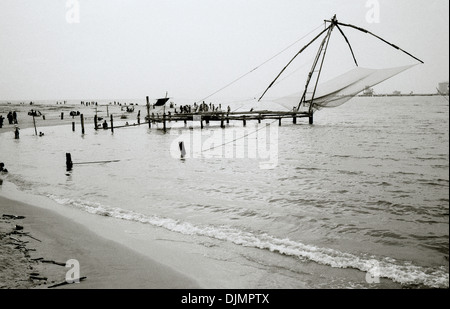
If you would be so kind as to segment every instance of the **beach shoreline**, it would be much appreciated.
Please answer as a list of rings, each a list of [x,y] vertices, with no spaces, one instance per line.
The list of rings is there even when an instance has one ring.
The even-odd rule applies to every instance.
[[[57,288],[92,288],[96,289],[113,288],[181,289],[188,288],[200,288],[196,281],[125,246],[101,236],[63,214],[37,206],[32,202],[33,198],[24,202],[9,192],[0,192],[0,254],[3,260],[2,266],[2,278],[0,288],[26,289],[33,288],[46,288],[65,281],[65,274],[72,269],[64,266],[68,260],[74,259],[80,262],[80,277],[87,277],[78,284],[66,284]],[[81,109],[80,107],[67,105],[54,107],[50,106],[6,105],[1,106],[2,114],[5,118],[0,134],[11,132],[11,138],[14,138],[15,124],[8,124],[4,110],[16,110],[20,129],[34,128],[33,117],[26,114],[29,109],[37,109],[48,115],[46,119],[36,117],[38,130],[48,126],[67,125],[76,120],[71,117],[64,119],[58,118],[58,113]],[[95,115],[95,107],[82,106],[81,108],[89,117]],[[23,227],[22,231],[15,230],[15,225]],[[44,200],[41,204],[50,203]],[[6,169],[9,165],[5,161]],[[22,235],[23,232],[30,236]]]
[[[130,289],[185,289],[200,288],[195,281],[176,271],[151,259],[114,242],[103,238],[85,228],[79,224],[54,212],[0,196],[0,244],[2,259],[1,288],[25,289],[34,288],[48,288],[58,284],[64,283],[56,288],[95,289],[121,288]],[[76,266],[67,264],[73,259],[79,262],[80,277],[86,279],[74,284],[64,284],[68,273],[76,270]]]
[[[109,246],[109,251],[118,250],[131,257],[129,262],[125,257],[121,262],[115,262],[113,269],[122,269],[118,272],[109,272],[96,256],[88,257],[80,265],[82,272],[86,266],[99,275],[99,280],[88,282],[89,278],[76,285],[68,285],[64,287],[87,288],[209,288],[217,289],[252,288],[260,287],[267,273],[252,266],[242,266],[237,264],[230,267],[230,262],[221,257],[211,259],[206,250],[219,245],[214,241],[202,238],[199,245],[194,245],[191,241],[192,237],[188,235],[180,235],[162,228],[144,224],[137,227],[131,222],[114,218],[94,215],[68,207],[64,207],[46,197],[31,195],[17,189],[13,183],[7,181],[7,176],[0,188],[0,217],[3,213],[25,216],[31,226],[38,225],[38,230],[35,237],[50,241],[61,233],[68,236],[67,255],[62,257],[52,255],[60,249],[49,250],[47,259],[55,260],[59,259],[58,263],[63,263],[70,259],[77,259],[77,255],[70,252],[82,253],[85,245],[83,237],[70,236],[79,233],[89,233],[89,238],[94,239],[105,248]],[[47,116],[45,120],[40,117],[36,119],[37,132],[45,131],[45,127],[70,125],[72,121],[76,122],[76,130],[79,131],[80,117],[58,117],[62,111],[66,116],[69,110],[80,111],[85,115],[87,129],[96,112],[96,106],[59,105],[55,107],[51,105],[35,106],[2,104],[0,108],[0,114],[6,117],[5,110],[16,110],[19,129],[30,129],[34,127],[33,118],[26,113],[31,109],[37,109]],[[35,211],[48,212],[49,221],[53,221],[54,229],[45,231],[46,220],[40,221],[40,225],[32,222],[35,216],[29,215]],[[154,281],[155,274],[148,274],[147,265],[159,265],[163,271],[155,273],[157,278],[167,274],[168,281],[161,279],[159,283]],[[8,124],[6,120],[0,130],[0,134],[10,134],[13,140],[15,124]],[[133,275],[129,274],[129,280],[123,280],[122,272],[130,268],[137,279],[133,281]],[[59,266],[59,279],[70,269]],[[103,117],[106,111],[105,106],[98,106],[99,115]],[[67,220],[78,226],[70,230],[66,230]],[[120,106],[109,107],[109,112],[116,110],[117,116]],[[4,163],[10,174],[15,173],[8,165],[8,161]],[[306,287],[301,281],[294,285],[300,288]],[[100,279],[107,277],[110,283],[99,282]],[[140,265],[141,271],[135,270],[132,265]],[[14,211],[16,205],[24,212]],[[150,279],[140,278],[147,273]],[[7,200],[8,208],[3,207]],[[58,221],[55,216],[60,216]]]

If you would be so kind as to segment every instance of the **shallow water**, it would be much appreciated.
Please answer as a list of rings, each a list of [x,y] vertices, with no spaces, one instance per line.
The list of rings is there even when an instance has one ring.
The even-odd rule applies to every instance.
[[[449,212],[449,104],[443,97],[410,97],[356,98],[338,108],[322,110],[315,114],[315,124],[311,126],[301,119],[296,126],[287,118],[279,128],[278,121],[267,121],[259,126],[249,121],[244,129],[241,122],[233,122],[224,130],[213,124],[200,131],[199,123],[169,123],[170,130],[166,133],[154,126],[150,129],[145,125],[116,129],[113,134],[107,130],[94,131],[90,126],[83,136],[69,126],[47,127],[43,137],[34,136],[34,129],[21,130],[21,138],[15,141],[10,133],[0,134],[0,158],[11,171],[6,180],[24,192],[45,196],[65,207],[70,207],[101,216],[109,216],[133,222],[137,225],[148,224],[184,235],[202,236],[225,245],[209,249],[216,255],[226,255],[226,250],[236,250],[242,257],[241,263],[250,261],[268,269],[276,269],[284,275],[266,283],[268,287],[284,287],[289,280],[295,281],[305,265],[315,264],[329,269],[331,273],[340,268],[355,269],[361,273],[361,281],[339,276],[308,282],[309,287],[349,288],[370,286],[370,278],[383,278],[384,282],[400,283],[405,287],[431,287],[448,288]],[[68,173],[65,168],[65,153],[71,153],[74,163],[109,161],[117,162],[78,164]],[[179,141],[183,141],[188,155],[180,159]]]

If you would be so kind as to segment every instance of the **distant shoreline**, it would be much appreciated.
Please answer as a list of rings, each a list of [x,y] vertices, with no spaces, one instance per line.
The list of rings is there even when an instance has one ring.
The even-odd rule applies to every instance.
[[[74,104],[79,105],[83,102],[89,102],[79,99],[72,99],[66,100],[66,103],[62,103],[65,101],[60,101],[52,99],[37,99],[33,100],[27,99],[0,99],[0,105],[26,105],[31,106],[35,104],[40,105],[44,102],[56,101],[53,103],[45,103],[45,105],[54,105],[58,106],[62,108],[65,106],[73,106]],[[138,105],[145,106],[145,98],[137,99],[127,99],[115,100],[101,98],[92,100],[92,102],[100,101],[102,102],[97,104],[100,106],[109,105]],[[392,97],[415,96],[449,96],[449,94],[431,93],[394,94],[392,93],[388,94],[384,93],[382,94],[376,94],[370,95],[360,94],[355,97]],[[93,103],[90,107],[96,107]],[[113,104],[114,100],[116,104]],[[141,101],[141,103],[135,103]],[[31,101],[34,104],[30,104]],[[108,101],[108,103],[104,102]]]
[[[358,95],[358,97],[394,97],[413,96],[449,96],[449,94],[442,94],[437,93],[433,94],[379,94],[367,95],[361,94],[363,95]]]

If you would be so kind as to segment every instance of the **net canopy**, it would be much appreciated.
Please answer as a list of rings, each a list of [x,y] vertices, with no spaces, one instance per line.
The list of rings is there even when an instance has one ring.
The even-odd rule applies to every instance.
[[[410,68],[416,65],[416,64],[405,66],[381,69],[373,69],[357,67],[335,78],[321,84],[318,84],[316,92],[314,96],[313,105],[314,110],[320,110],[321,108],[334,107],[340,106],[361,92],[367,87],[372,87]],[[291,110],[299,105],[303,92],[297,92],[290,95],[273,100],[277,104],[281,105],[289,110]],[[311,102],[312,92],[307,92],[305,100],[307,104]]]

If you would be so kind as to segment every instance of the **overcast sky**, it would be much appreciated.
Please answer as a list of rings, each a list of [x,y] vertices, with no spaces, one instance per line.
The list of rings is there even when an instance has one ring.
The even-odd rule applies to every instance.
[[[399,90],[405,93],[436,93],[437,83],[449,80],[449,0],[318,0],[314,1],[298,0],[77,0],[0,0],[0,100],[79,99],[106,99],[160,97],[167,91],[171,97],[196,100],[202,99],[255,68],[260,67],[216,95],[223,97],[253,97],[261,94],[290,58],[323,29],[323,20],[331,18],[336,13],[340,22],[353,24],[366,29],[399,46],[425,62],[375,87],[377,93]],[[361,67],[382,68],[417,63],[417,61],[371,36],[349,28],[343,28],[351,43]],[[318,47],[318,42],[296,59],[277,86],[266,95],[274,97],[302,90],[307,72]],[[334,30],[324,67],[323,81],[343,73],[354,66],[349,50],[338,31]],[[263,63],[298,40],[298,42],[274,59],[259,67]],[[74,1],[79,3],[79,12],[73,5]]]

